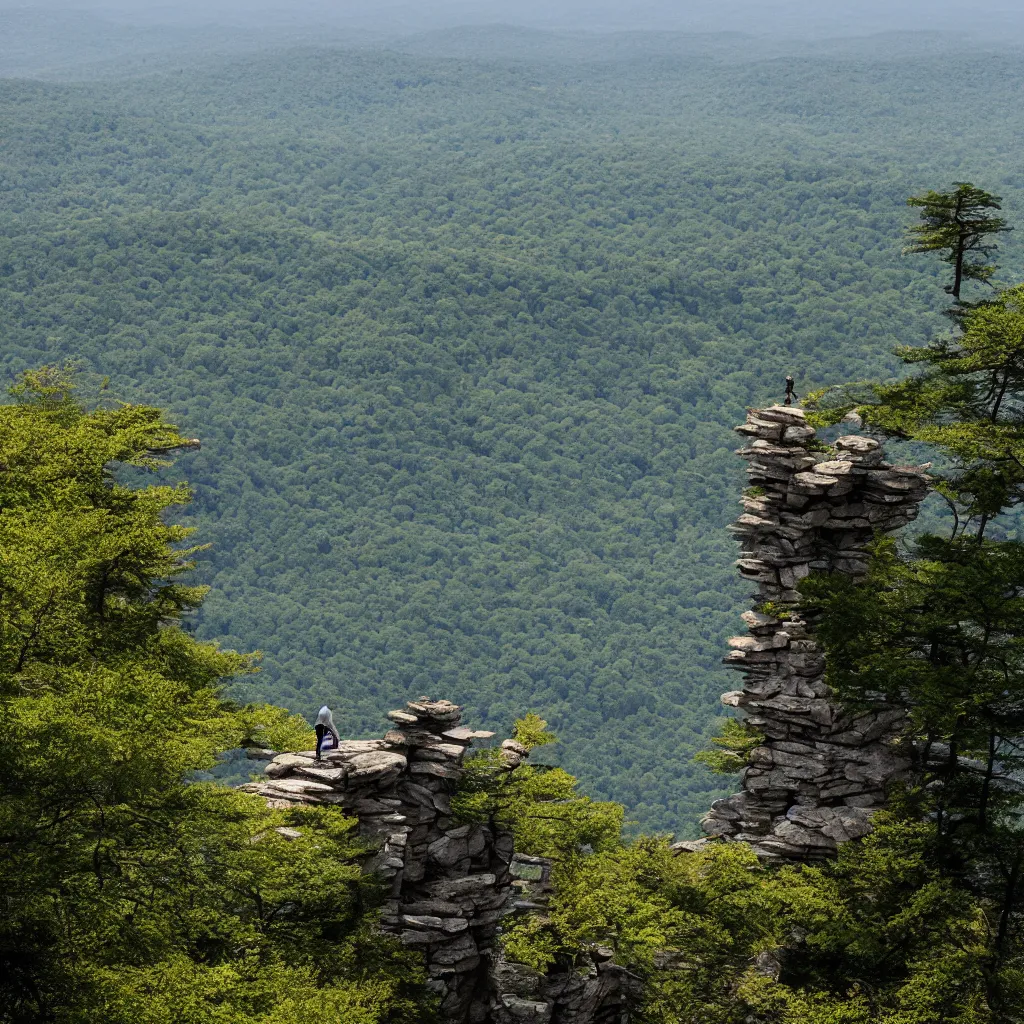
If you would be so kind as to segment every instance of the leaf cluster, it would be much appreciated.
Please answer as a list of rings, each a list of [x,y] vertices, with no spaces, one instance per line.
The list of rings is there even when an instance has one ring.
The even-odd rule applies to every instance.
[[[720,735],[712,737],[712,743],[718,748],[699,752],[694,758],[709,767],[713,771],[719,774],[736,774],[747,766],[749,753],[764,741],[764,737],[745,721],[730,718],[725,720]]]
[[[561,859],[575,855],[581,848],[605,849],[620,842],[624,811],[621,805],[593,800],[579,792],[577,780],[563,769],[549,765],[522,764],[510,771],[500,751],[491,749],[467,757],[463,779],[452,803],[453,813],[459,820],[491,823],[513,832],[517,852]],[[555,737],[546,730],[546,723],[532,712],[516,722],[514,732],[517,740],[530,749],[555,742]]]

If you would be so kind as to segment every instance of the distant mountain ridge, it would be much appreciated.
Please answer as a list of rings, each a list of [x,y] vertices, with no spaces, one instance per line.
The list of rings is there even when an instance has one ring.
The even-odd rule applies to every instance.
[[[845,33],[811,39],[770,32],[750,23],[740,29],[631,27],[614,25],[599,28],[586,18],[584,31],[565,25],[543,26],[504,20],[508,12],[496,9],[488,16],[467,9],[465,19],[437,28],[419,28],[417,18],[397,6],[391,18],[382,15],[378,25],[351,12],[347,15],[317,9],[284,11],[271,7],[248,11],[244,20],[226,16],[224,9],[205,5],[189,18],[158,7],[128,10],[87,4],[0,6],[0,78],[28,76],[75,80],[177,71],[211,56],[273,51],[286,47],[329,46],[378,49],[437,58],[530,61],[621,61],[697,57],[746,62],[797,56],[877,58],[959,52],[993,44],[971,34],[939,28],[925,31],[898,29],[875,31],[868,20]],[[998,43],[1009,48],[1024,41],[1024,22],[1019,39],[1010,31]]]

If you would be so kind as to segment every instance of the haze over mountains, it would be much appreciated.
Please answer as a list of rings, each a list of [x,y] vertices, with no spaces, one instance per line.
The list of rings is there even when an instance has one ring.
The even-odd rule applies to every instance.
[[[628,6],[608,2],[498,3],[491,0],[453,0],[423,5],[394,0],[370,5],[312,0],[290,4],[244,4],[229,0],[151,4],[130,0],[4,0],[0,5],[0,75],[65,76],[126,73],[158,69],[164,60],[187,60],[203,53],[226,53],[305,45],[372,46],[450,56],[606,59],[701,52],[756,58],[805,52],[864,51],[897,44],[911,52],[943,45],[961,49],[988,42],[1010,47],[1024,42],[1024,12],[1019,5],[992,0],[971,5],[971,22],[966,26],[962,5],[952,3],[882,2],[822,4],[791,0],[768,5],[740,0],[726,2],[650,3]],[[495,44],[493,35],[510,29],[521,30]]]
[[[214,0],[210,3],[187,0],[170,3],[149,3],[131,0],[6,0],[4,7],[43,10],[92,11],[115,20],[140,24],[180,25],[229,24],[250,28],[257,26],[345,25],[391,34],[451,27],[456,25],[496,23],[552,29],[594,32],[623,31],[746,32],[794,39],[835,35],[867,35],[881,32],[938,30],[1001,37],[1010,27],[1021,29],[1024,17],[1019,5],[1002,0],[978,0],[970,5],[969,17],[964,5],[947,0],[899,0],[895,2],[839,0],[825,5],[807,0],[776,0],[772,4],[747,0],[684,0],[623,4],[605,0],[557,0],[551,4],[533,0],[435,0],[427,4],[398,0],[387,0],[369,5],[347,0],[301,0],[291,3],[243,3],[236,0]]]

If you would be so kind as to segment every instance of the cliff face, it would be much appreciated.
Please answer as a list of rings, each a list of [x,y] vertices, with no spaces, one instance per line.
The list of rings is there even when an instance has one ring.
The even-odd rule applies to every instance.
[[[391,898],[384,907],[380,925],[407,946],[423,951],[431,987],[440,997],[443,1018],[452,1024],[516,1024],[525,1020],[563,1024],[603,1024],[621,1019],[623,1001],[633,981],[611,961],[610,951],[596,951],[584,969],[545,975],[502,959],[495,946],[499,923],[506,916],[543,910],[550,890],[551,863],[545,859],[514,853],[512,834],[484,824],[458,824],[451,818],[451,799],[463,774],[462,760],[474,739],[490,739],[494,734],[460,727],[461,709],[450,702],[421,699],[388,714],[395,726],[380,740],[344,741],[316,764],[313,752],[279,754],[268,763],[265,780],[242,787],[263,796],[271,806],[285,807],[298,803],[333,803],[358,820],[360,832],[376,850],[364,867],[389,881]],[[526,755],[525,747],[506,739],[501,747],[505,769],[514,770]]]
[[[702,824],[711,835],[749,842],[759,855],[771,859],[814,860],[833,855],[839,843],[868,833],[870,814],[883,805],[887,783],[906,774],[911,765],[896,742],[905,722],[901,712],[885,709],[862,715],[846,715],[830,699],[824,680],[825,661],[797,607],[799,581],[815,570],[863,575],[867,568],[866,546],[875,534],[892,531],[914,520],[929,485],[923,469],[890,466],[877,442],[861,436],[840,437],[829,455],[808,448],[815,434],[799,408],[778,407],[751,411],[739,431],[751,440],[738,454],[748,461],[751,488],[743,499],[745,510],[732,528],[744,546],[738,566],[743,576],[757,585],[758,608],[743,614],[749,635],[732,638],[726,664],[745,673],[744,689],[722,695],[723,704],[744,709],[749,722],[766,740],[752,751],[739,794],[716,802]]]

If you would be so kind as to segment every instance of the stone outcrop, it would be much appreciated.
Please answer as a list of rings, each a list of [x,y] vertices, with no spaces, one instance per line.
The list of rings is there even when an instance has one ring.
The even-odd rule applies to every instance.
[[[391,898],[384,907],[380,925],[408,946],[423,951],[431,987],[440,997],[444,1019],[453,1022],[489,1022],[494,995],[491,964],[498,924],[513,902],[512,874],[513,842],[511,834],[482,824],[458,824],[451,818],[451,798],[462,776],[464,755],[474,739],[489,739],[494,734],[460,727],[461,709],[452,703],[422,699],[388,715],[394,726],[381,740],[343,741],[315,764],[313,752],[277,755],[267,766],[265,780],[244,787],[263,796],[273,806],[287,807],[299,803],[333,803],[358,820],[359,831],[376,850],[365,866],[389,882]],[[502,755],[509,770],[519,765],[525,753],[512,741],[507,741]]]
[[[750,441],[738,454],[748,460],[751,486],[743,500],[745,510],[733,528],[743,544],[739,572],[758,586],[758,608],[743,614],[749,634],[732,639],[727,664],[745,673],[744,688],[723,695],[723,704],[740,709],[765,740],[750,753],[738,795],[715,802],[703,825],[710,838],[675,843],[679,855],[695,852],[717,839],[748,842],[761,857],[776,860],[817,860],[833,854],[839,843],[868,833],[870,814],[884,803],[887,784],[909,772],[910,761],[897,741],[906,723],[901,712],[883,707],[866,714],[846,714],[833,700],[824,679],[824,659],[799,608],[799,581],[815,570],[861,575],[867,570],[866,546],[875,534],[891,531],[913,520],[929,485],[923,468],[890,466],[876,441],[860,436],[841,437],[824,453],[800,409],[779,407],[752,411],[739,429]],[[552,890],[550,860],[516,853],[511,833],[491,825],[455,822],[450,803],[464,773],[463,760],[473,741],[494,735],[462,727],[459,706],[423,698],[389,714],[393,726],[382,739],[343,742],[317,763],[312,752],[277,755],[250,750],[250,757],[269,759],[263,779],[242,787],[263,796],[273,807],[317,802],[336,805],[353,817],[372,851],[365,864],[391,887],[380,926],[423,954],[431,987],[440,997],[442,1018],[451,1024],[624,1024],[641,993],[638,979],[614,963],[613,950],[595,946],[577,964],[543,973],[505,959],[498,941],[501,929],[519,914],[545,915]],[[507,739],[499,747],[502,768],[515,771],[528,754],[522,745]]]
[[[911,765],[897,741],[906,721],[901,711],[883,708],[861,715],[845,714],[832,699],[824,679],[825,661],[799,608],[798,582],[813,571],[840,572],[856,577],[867,572],[866,546],[875,534],[892,531],[912,521],[929,487],[924,468],[890,466],[877,442],[864,436],[839,437],[829,452],[821,452],[801,409],[778,406],[749,412],[746,423],[736,429],[750,440],[738,453],[748,461],[751,487],[743,499],[744,511],[732,528],[744,547],[737,565],[744,578],[757,585],[759,607],[743,615],[749,634],[731,639],[726,664],[745,673],[744,688],[722,695],[723,704],[744,710],[747,722],[766,738],[751,752],[739,794],[715,802],[702,825],[708,834],[750,843],[760,856],[771,859],[817,860],[834,854],[839,843],[870,832],[869,816],[882,805],[888,783],[906,774]]]
[[[599,947],[589,955],[587,964],[574,970],[542,974],[524,965],[506,962],[499,957],[495,969],[496,990],[500,993],[491,1019],[494,1024],[521,1024],[525,1021],[558,1024],[626,1024],[630,1020],[629,1007],[637,1002],[642,994],[642,986],[635,977],[614,963],[611,949]]]
[[[611,961],[611,951],[597,950],[586,967],[543,974],[505,960],[496,944],[502,921],[520,914],[544,913],[551,890],[551,861],[514,852],[512,833],[481,824],[459,824],[451,818],[451,799],[463,775],[463,759],[474,739],[491,739],[495,734],[461,727],[461,708],[448,702],[422,698],[388,714],[394,726],[382,739],[343,741],[316,763],[313,751],[272,755],[262,780],[240,787],[263,797],[270,806],[285,808],[299,804],[334,804],[358,821],[358,829],[373,851],[363,866],[386,880],[391,892],[381,917],[381,928],[424,955],[430,988],[440,996],[442,1019],[453,1024],[614,1024],[622,1019],[623,1004],[635,990],[635,980]],[[526,747],[507,739],[499,745],[502,767],[511,772],[527,757]],[[252,751],[253,758],[266,759],[268,752]],[[284,828],[281,834],[297,836],[296,830]]]

